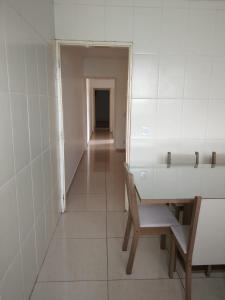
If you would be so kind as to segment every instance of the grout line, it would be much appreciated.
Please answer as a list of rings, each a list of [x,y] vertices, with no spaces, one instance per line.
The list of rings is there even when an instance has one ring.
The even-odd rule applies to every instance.
[[[79,280],[70,280],[62,281],[64,280],[50,281],[38,281],[37,284],[54,283],[71,283],[88,282],[109,282],[126,281],[151,281],[164,280],[175,281],[179,281],[179,278],[169,278],[161,277],[159,278],[132,278],[128,279],[124,278],[110,279],[106,280],[106,279],[87,280],[89,279]],[[201,278],[192,278],[195,279],[203,279]]]
[[[96,213],[94,212],[98,213],[120,213],[122,214],[127,213],[123,211],[125,210],[121,210],[113,211],[109,210],[106,212],[106,209],[101,210],[97,210],[97,209],[95,210],[68,210],[65,212],[70,213],[74,213],[87,212]],[[76,201],[77,199],[73,200],[69,200],[72,201]]]
[[[64,280],[50,281],[38,281],[37,284],[53,283],[72,283],[87,282],[105,282],[108,280],[104,279],[88,280],[84,279],[86,280],[70,280],[62,281]]]
[[[45,43],[49,41],[49,39],[43,36],[41,32],[39,32],[37,28],[29,21],[23,16],[13,4],[13,3],[10,2],[12,1],[7,1],[7,6],[8,4],[10,8],[23,20],[24,24],[32,29],[33,33],[35,33],[36,34],[38,38],[42,40],[42,42],[46,42]],[[50,39],[53,40],[53,38]]]
[[[38,275],[37,273],[36,279],[33,285],[33,287],[30,293],[29,298],[28,300],[32,300],[32,296],[36,286],[37,285],[39,276],[43,266],[46,260],[46,258],[50,248],[52,242],[58,225],[61,218],[61,214],[60,217],[59,217],[55,226],[55,228],[53,232],[50,240],[49,241],[47,248],[45,252],[45,255],[43,260],[39,268]]]
[[[54,239],[55,240],[104,240],[107,238],[105,237],[59,237],[55,236]]]
[[[0,187],[0,190],[4,188],[8,183],[9,182],[13,180],[15,185],[15,193],[14,191],[16,206],[16,212],[18,228],[17,230],[18,234],[18,247],[20,266],[22,278],[22,289],[23,297],[25,297],[25,287],[24,272],[22,256],[22,248],[21,227],[21,223],[19,209],[18,190],[17,186],[16,167],[15,145],[14,138],[15,132],[14,134],[13,117],[13,104],[11,91],[10,87],[11,85],[10,83],[9,66],[8,49],[5,30],[6,23],[4,17],[4,28],[3,33],[4,31],[3,40],[3,45],[4,49],[2,50],[5,52],[6,66],[7,84],[9,99],[8,97],[9,105],[10,118],[11,128],[11,139],[12,143],[13,165],[13,176],[5,183]],[[8,269],[9,271],[13,263],[12,260],[6,271],[4,272],[3,277],[4,279],[4,275],[6,276]],[[25,59],[25,53],[23,53],[24,57],[24,61]]]
[[[122,281],[149,281],[164,280],[173,280],[175,281],[180,279],[178,278],[171,278],[171,279],[168,277],[161,277],[159,278],[132,278],[128,279],[124,278],[120,279],[110,279],[109,282]]]
[[[80,213],[106,213],[106,212],[105,208],[104,210],[66,210],[67,215],[68,214],[72,213],[70,214],[75,213],[73,214]]]
[[[88,210],[73,211],[68,210],[70,211],[67,210],[66,212],[67,216],[69,214],[73,215],[72,214],[82,213],[86,213],[101,214],[99,213],[103,214],[106,214],[106,211],[104,210],[92,210],[94,211]]]

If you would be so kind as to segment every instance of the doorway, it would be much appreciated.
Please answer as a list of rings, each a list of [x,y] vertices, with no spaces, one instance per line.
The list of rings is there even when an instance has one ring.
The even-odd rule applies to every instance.
[[[129,162],[130,146],[131,80],[132,58],[132,46],[130,43],[86,42],[56,41],[57,54],[57,77],[58,125],[59,146],[60,167],[59,165],[61,194],[60,200],[61,204],[62,212],[64,212],[66,207],[66,194],[69,189],[80,160],[81,159],[90,136],[96,128],[100,128],[107,129],[113,138],[113,147],[117,150],[126,150],[126,162]],[[107,118],[99,119],[97,114],[95,117],[95,92],[97,97],[100,90],[105,90],[104,95],[108,99],[105,104],[105,110]],[[106,80],[108,85],[103,84]]]
[[[96,89],[95,92],[95,129],[98,130],[109,130],[110,124],[110,91],[108,90],[103,89],[101,90]]]
[[[114,139],[115,129],[114,123],[115,119],[115,108],[116,86],[116,78],[95,78],[91,77],[93,78],[86,78],[86,98],[87,108],[86,110],[87,114],[86,118],[87,124],[87,144],[88,144],[90,140],[96,129],[95,114],[95,90],[108,90],[109,92],[109,131]]]

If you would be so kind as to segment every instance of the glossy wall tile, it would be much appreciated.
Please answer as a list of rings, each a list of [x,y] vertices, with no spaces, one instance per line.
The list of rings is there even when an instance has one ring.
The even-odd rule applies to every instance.
[[[214,124],[214,116],[222,107],[225,100],[224,77],[225,37],[225,1],[149,0],[129,0],[119,1],[115,0],[97,1],[85,1],[81,9],[81,1],[55,0],[55,7],[56,37],[74,40],[85,40],[126,42],[131,42],[133,50],[132,87],[133,110],[131,118],[132,137],[131,144],[131,162],[140,160],[147,163],[164,159],[168,148],[159,148],[163,145],[175,149],[177,144],[173,145],[174,139],[179,138],[185,139],[188,145],[194,139],[204,142],[207,149],[207,143],[211,143],[211,139],[220,139],[223,144],[225,140],[224,126],[219,112],[218,121]],[[90,35],[88,26],[80,28],[72,26],[79,11],[79,18],[86,19],[90,9],[94,9],[90,18],[93,30]],[[146,111],[147,105],[144,99],[148,99],[157,102],[155,116],[157,123],[153,127],[152,110]],[[146,150],[140,149],[142,155],[140,159],[136,141],[146,146]],[[94,16],[94,12],[104,10],[104,16],[98,17]],[[148,137],[154,137],[154,146],[159,152],[153,153],[152,146],[153,141]],[[142,130],[147,131],[151,126],[151,133],[144,135]],[[102,30],[98,29],[100,20]],[[196,148],[196,152],[205,149]],[[213,100],[222,100],[217,103]]]
[[[46,220],[52,215],[51,227],[55,227],[58,216],[58,200],[59,194],[57,184],[57,162],[54,158],[56,150],[56,138],[49,139],[55,135],[53,125],[50,129],[50,124],[54,107],[54,91],[53,76],[47,74],[53,74],[48,54],[53,36],[53,5],[50,0],[42,2],[21,0],[17,1],[10,1],[0,0],[0,7],[0,138],[1,142],[0,161],[0,290],[0,300],[22,300],[29,299],[39,268],[43,261],[50,238],[48,226]],[[56,173],[54,178],[50,178],[53,174],[53,167]],[[51,199],[51,207],[47,208]],[[41,22],[39,18],[41,12]]]

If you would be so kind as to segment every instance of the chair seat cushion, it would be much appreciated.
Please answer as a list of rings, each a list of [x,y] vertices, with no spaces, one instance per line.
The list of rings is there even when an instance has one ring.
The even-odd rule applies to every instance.
[[[143,227],[169,227],[173,225],[179,225],[179,224],[175,217],[167,205],[140,205],[138,206],[139,214],[140,226]]]
[[[189,231],[190,226],[184,225],[179,225],[177,226],[172,226],[171,229],[176,239],[184,253],[186,254],[187,252],[188,243]]]

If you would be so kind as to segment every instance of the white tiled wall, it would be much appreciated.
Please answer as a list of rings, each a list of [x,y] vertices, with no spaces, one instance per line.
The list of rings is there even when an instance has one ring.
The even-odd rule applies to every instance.
[[[0,300],[23,300],[28,299],[47,248],[49,241],[58,218],[58,203],[59,195],[57,187],[57,156],[55,122],[53,117],[55,109],[54,89],[52,40],[54,36],[53,29],[53,3],[49,0],[44,1],[26,0],[0,0]]]
[[[106,40],[113,41],[127,41],[131,40],[132,36],[132,22],[133,12],[132,8],[128,7],[119,7],[107,6],[105,9],[105,24]],[[119,33],[117,27],[114,26],[115,18],[117,21],[117,25],[120,29]]]
[[[74,0],[55,0],[55,17],[56,39],[82,40],[115,41],[128,41],[133,42],[133,73],[132,110],[131,127],[132,131],[131,148],[131,164],[144,164],[156,161],[164,161],[167,151],[199,151],[201,155],[201,160],[209,161],[210,151],[225,151],[225,120],[223,116],[225,111],[225,1],[215,0],[204,1],[180,0],[91,0],[82,1]]]

